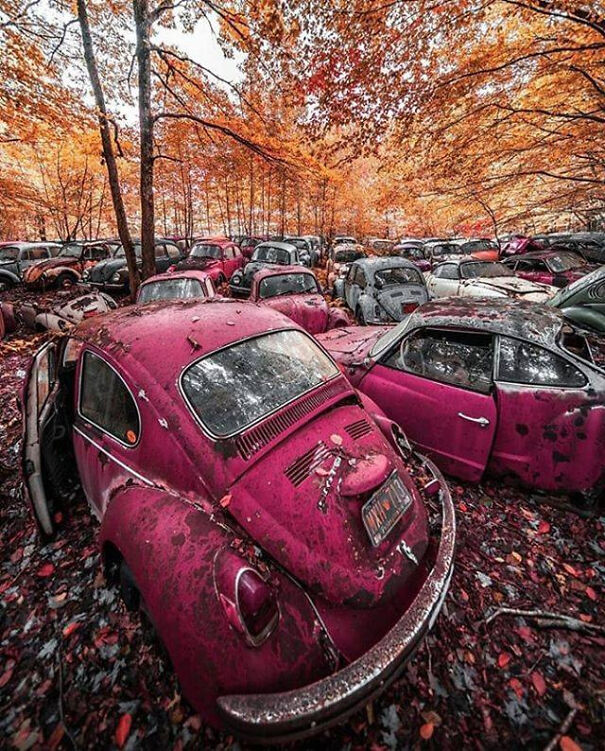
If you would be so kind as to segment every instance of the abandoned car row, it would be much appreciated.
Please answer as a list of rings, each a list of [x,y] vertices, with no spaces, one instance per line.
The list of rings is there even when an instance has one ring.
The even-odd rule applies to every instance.
[[[118,585],[127,608],[144,611],[165,648],[187,698],[206,721],[256,741],[302,738],[345,718],[394,681],[435,621],[446,597],[454,565],[456,530],[454,507],[445,475],[476,483],[488,474],[541,491],[570,493],[579,505],[602,503],[605,481],[605,263],[603,238],[510,238],[502,246],[485,239],[371,240],[361,245],[354,237],[335,237],[328,248],[318,236],[170,238],[156,240],[156,274],[139,285],[134,303],[120,306],[108,293],[129,291],[125,254],[114,241],[69,243],[58,250],[49,244],[5,243],[0,248],[4,284],[42,290],[61,286],[51,305],[2,305],[1,327],[8,333],[21,324],[60,331],[36,352],[24,382],[22,464],[26,493],[42,538],[51,537],[81,489],[100,525],[99,539],[107,577]]]

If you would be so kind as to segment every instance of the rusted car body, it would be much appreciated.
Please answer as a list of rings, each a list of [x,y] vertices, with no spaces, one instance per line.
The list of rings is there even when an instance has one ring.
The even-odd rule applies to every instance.
[[[1,242],[0,247],[0,291],[22,283],[24,270],[32,265],[54,257],[60,250],[61,246],[56,243],[39,242],[35,243],[19,242]]]
[[[243,237],[240,242],[239,246],[244,257],[247,260],[251,259],[255,249],[257,245],[267,240],[268,238],[261,236],[252,236],[248,235]]]
[[[277,266],[304,266],[297,246],[291,243],[271,240],[257,244],[250,260],[243,269],[237,269],[232,275],[229,281],[230,290],[232,295],[240,298],[249,296],[254,275],[263,268],[273,268]]]
[[[155,275],[150,277],[141,284],[137,291],[136,304],[144,304],[161,300],[186,299],[197,298],[201,299],[216,297],[216,292],[212,276],[204,271],[194,270],[187,270]]]
[[[205,240],[194,244],[186,258],[171,267],[170,271],[198,270],[203,271],[211,277],[215,285],[219,286],[228,281],[236,270],[243,267],[245,263],[245,259],[239,247],[233,242],[227,239],[215,239],[213,240]]]
[[[85,273],[102,261],[112,258],[120,244],[113,241],[69,242],[61,249],[56,257],[38,262],[28,267],[23,274],[23,281],[28,286],[46,288],[53,286],[64,287],[72,286],[82,280]]]
[[[69,300],[58,301],[46,309],[42,309],[35,303],[25,303],[16,307],[16,316],[28,327],[35,330],[66,331],[86,319],[112,311],[117,307],[116,302],[109,296],[96,290],[91,290],[85,294],[76,296]]]
[[[436,618],[448,588],[453,566],[455,519],[448,487],[434,464],[411,450],[401,430],[349,384],[334,362],[309,335],[279,313],[247,302],[182,300],[125,308],[79,325],[70,336],[44,346],[35,356],[23,391],[24,421],[23,464],[27,493],[42,532],[53,533],[53,513],[77,480],[100,524],[99,539],[109,578],[119,577],[127,606],[145,610],[166,648],[186,697],[206,720],[256,740],[285,739],[311,734],[337,721],[364,704],[393,680]]]
[[[436,265],[426,278],[426,284],[432,298],[457,296],[470,297],[506,297],[523,299],[535,302],[546,302],[555,294],[556,288],[552,286],[535,282],[515,276],[509,267],[501,263],[477,259],[471,256],[454,257]]]
[[[286,266],[274,268],[266,268],[259,271],[253,276],[249,300],[279,311],[295,322],[311,334],[321,333],[334,328],[350,325],[350,320],[345,312],[337,308],[329,307],[324,297],[320,286],[312,270],[297,266]]]
[[[588,264],[582,256],[571,251],[541,250],[508,257],[504,262],[517,276],[531,281],[563,288],[568,284],[580,278],[598,266]]]
[[[485,238],[469,239],[458,243],[459,251],[463,255],[472,255],[475,259],[490,261],[497,261],[499,257],[500,251],[499,246],[492,240]]]
[[[365,393],[402,427],[412,442],[432,457],[444,471],[466,480],[479,481],[485,473],[515,479],[528,486],[546,490],[602,494],[605,475],[605,371],[596,365],[585,338],[553,308],[519,300],[450,298],[428,303],[386,333],[379,328],[343,329],[317,336],[319,340],[339,362],[353,384]]]

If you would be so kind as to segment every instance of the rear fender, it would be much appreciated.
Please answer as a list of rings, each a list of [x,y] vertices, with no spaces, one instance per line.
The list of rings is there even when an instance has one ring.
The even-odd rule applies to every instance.
[[[243,692],[293,688],[325,676],[332,668],[321,645],[322,627],[305,593],[288,577],[278,571],[271,571],[259,557],[259,549],[237,538],[229,526],[209,516],[193,503],[161,489],[132,485],[120,489],[110,500],[101,525],[100,541],[105,562],[123,558],[133,574],[149,615],[168,653],[188,699],[207,721],[218,724],[216,701],[221,694],[237,691]],[[277,591],[280,615],[275,631],[258,647],[251,646],[233,626],[219,597],[224,583],[216,571],[217,561],[226,555],[240,558],[242,568],[255,568]]]
[[[76,282],[81,281],[81,274],[72,267],[56,266],[45,271],[43,275],[46,280],[53,280],[57,279],[60,275],[64,273],[68,274],[73,277]]]
[[[348,316],[344,310],[337,308],[329,308],[328,317],[327,330],[342,327],[349,326],[351,322]]]

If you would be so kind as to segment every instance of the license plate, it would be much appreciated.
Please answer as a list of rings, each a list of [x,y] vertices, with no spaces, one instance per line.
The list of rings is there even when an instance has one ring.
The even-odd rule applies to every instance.
[[[374,547],[378,546],[388,535],[411,504],[412,497],[395,471],[387,481],[362,507],[362,519],[371,542]]]

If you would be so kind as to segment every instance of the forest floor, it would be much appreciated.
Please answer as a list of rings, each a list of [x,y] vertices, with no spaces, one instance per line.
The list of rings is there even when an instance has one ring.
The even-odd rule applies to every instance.
[[[605,564],[605,518],[585,518],[551,505],[529,492],[490,482],[472,486],[451,480],[458,525],[456,569],[447,600],[433,630],[407,666],[401,678],[379,698],[344,724],[297,746],[302,749],[508,748],[595,749],[605,746],[605,635],[505,614],[487,620],[499,608],[550,611],[570,616],[585,624],[602,624]],[[31,354],[48,335],[17,331],[0,344],[0,746],[22,749],[121,748],[179,749],[188,748],[238,749],[245,745],[204,725],[184,699],[175,676],[157,649],[142,636],[138,618],[125,610],[115,588],[106,585],[99,563],[96,525],[83,498],[76,502],[54,542],[42,544],[23,498],[19,467],[21,421],[17,399]],[[15,298],[23,293],[4,292],[0,299]]]

